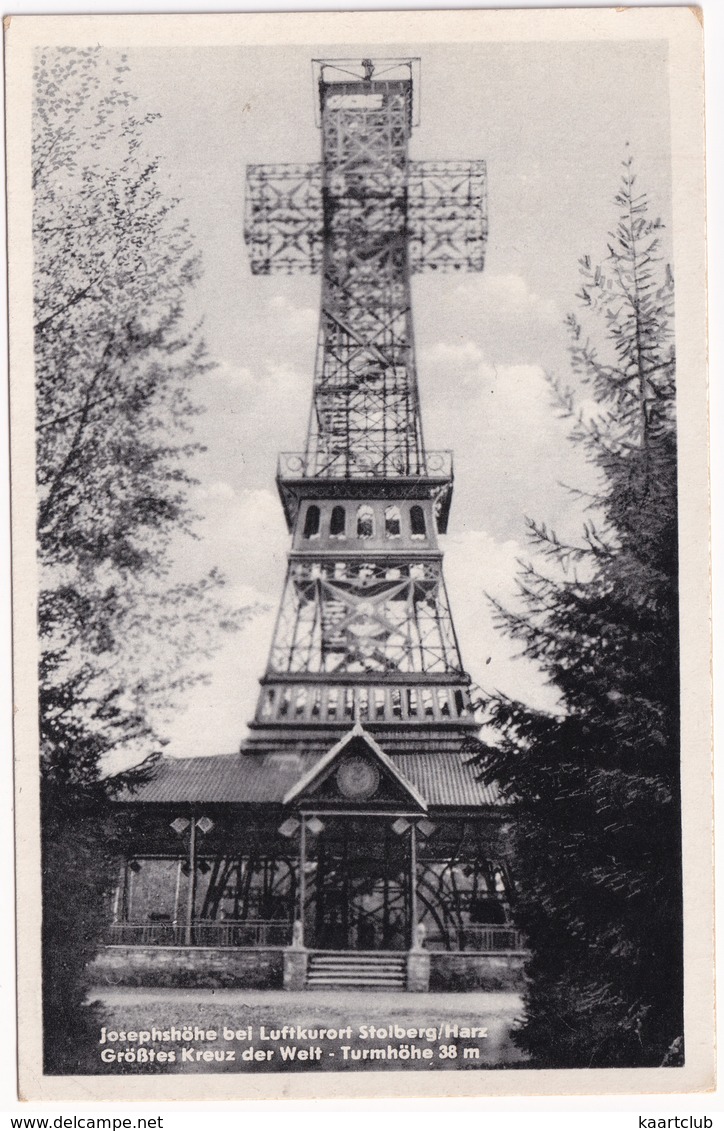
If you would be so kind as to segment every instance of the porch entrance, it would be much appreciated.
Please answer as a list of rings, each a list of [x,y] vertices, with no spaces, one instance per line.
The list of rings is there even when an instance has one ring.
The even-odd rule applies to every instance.
[[[343,820],[325,818],[325,827],[314,845],[309,845],[305,864],[304,937],[307,946],[321,950],[389,951],[409,949],[411,942],[412,918],[412,878],[409,836],[396,836],[387,822],[350,818]]]
[[[328,812],[321,809],[245,820],[216,814],[213,822],[203,816],[184,821],[181,835],[166,812],[141,838],[120,869],[119,884],[109,910],[108,942],[115,945],[251,948],[302,946],[314,951],[401,954],[423,941],[427,951],[516,951],[524,945],[511,917],[511,887],[504,858],[486,823],[462,818],[423,818],[413,814]]]

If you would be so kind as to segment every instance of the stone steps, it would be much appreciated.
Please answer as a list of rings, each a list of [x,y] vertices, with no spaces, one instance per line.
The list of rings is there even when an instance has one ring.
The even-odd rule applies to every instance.
[[[406,956],[388,952],[377,953],[367,952],[327,952],[310,952],[307,974],[307,988],[340,988],[349,987],[375,989],[405,990],[407,977],[406,966]]]

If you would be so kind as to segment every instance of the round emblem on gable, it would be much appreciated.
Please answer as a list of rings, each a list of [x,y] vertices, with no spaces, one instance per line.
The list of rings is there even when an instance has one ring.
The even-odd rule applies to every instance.
[[[344,797],[355,800],[366,800],[374,795],[379,785],[380,775],[377,767],[362,757],[354,756],[344,760],[337,770],[336,779],[339,790]]]

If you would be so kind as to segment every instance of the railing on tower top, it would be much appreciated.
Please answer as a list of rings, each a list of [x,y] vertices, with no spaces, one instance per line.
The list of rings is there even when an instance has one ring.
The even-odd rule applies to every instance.
[[[403,463],[388,459],[383,461],[374,455],[367,464],[359,458],[351,468],[348,452],[341,452],[335,456],[324,456],[320,453],[294,452],[283,452],[278,455],[277,478],[282,481],[309,478],[379,478],[434,479],[451,480],[453,476],[453,452],[448,450],[427,451],[420,459],[416,468],[412,470]]]

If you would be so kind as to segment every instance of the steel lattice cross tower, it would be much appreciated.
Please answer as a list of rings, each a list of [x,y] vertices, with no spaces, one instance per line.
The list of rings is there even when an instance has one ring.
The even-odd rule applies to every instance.
[[[476,727],[446,591],[437,534],[446,531],[453,481],[451,452],[428,452],[423,441],[411,317],[410,274],[422,270],[482,270],[486,235],[484,162],[412,162],[407,154],[418,92],[417,60],[327,60],[316,63],[322,143],[321,164],[249,166],[247,174],[247,239],[254,274],[322,272],[322,302],[311,414],[305,451],[281,455],[277,480],[288,526],[293,536],[286,583],[248,749],[322,750],[356,720],[379,737],[389,752],[419,749],[424,729],[426,749],[458,749],[462,737]]]

